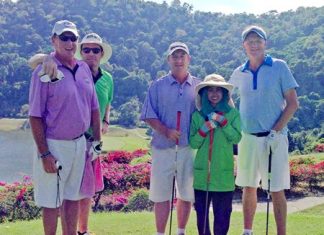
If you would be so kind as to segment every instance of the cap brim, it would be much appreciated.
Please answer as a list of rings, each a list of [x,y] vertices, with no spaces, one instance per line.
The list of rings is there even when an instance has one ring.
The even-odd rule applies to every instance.
[[[253,30],[248,31],[245,35],[243,41],[245,41],[247,37],[250,33],[255,33],[261,38],[265,40],[266,40],[265,36],[263,35],[257,30],[251,29]]]
[[[65,32],[70,32],[74,34],[75,36],[79,37],[79,35],[77,31],[69,28],[65,28],[59,32],[54,32],[58,35],[60,35]]]
[[[202,82],[197,85],[195,89],[197,95],[201,89],[205,87],[212,86],[218,87],[222,87],[229,91],[230,92],[232,91],[233,87],[234,86],[230,84],[225,82],[216,82],[218,83],[211,81],[207,81],[209,82]]]
[[[182,47],[177,47],[173,48],[170,52],[169,50],[168,56],[173,54],[175,51],[180,50],[184,51],[185,53],[189,55],[189,51],[188,51]]]

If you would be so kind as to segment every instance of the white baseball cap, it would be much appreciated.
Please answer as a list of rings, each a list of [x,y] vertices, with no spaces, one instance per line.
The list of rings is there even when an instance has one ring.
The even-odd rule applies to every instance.
[[[57,21],[54,26],[52,31],[52,35],[57,34],[55,35],[60,35],[65,32],[70,32],[74,34],[77,38],[79,36],[76,25],[74,23],[67,20],[59,20],[61,21]]]
[[[174,42],[170,44],[168,50],[168,56],[169,56],[175,52],[177,50],[181,50],[185,52],[189,55],[189,49],[187,45],[185,43],[181,42]]]

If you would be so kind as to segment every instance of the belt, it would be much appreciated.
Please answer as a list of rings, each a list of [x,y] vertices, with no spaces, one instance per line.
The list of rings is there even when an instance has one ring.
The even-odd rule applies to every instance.
[[[84,133],[86,139],[91,142],[94,140],[92,135],[87,132]]]
[[[72,140],[76,140],[82,137],[84,134],[82,132],[82,134],[72,139]]]
[[[264,132],[252,133],[249,134],[252,135],[253,135],[257,137],[263,137],[268,136],[270,132],[268,131]]]

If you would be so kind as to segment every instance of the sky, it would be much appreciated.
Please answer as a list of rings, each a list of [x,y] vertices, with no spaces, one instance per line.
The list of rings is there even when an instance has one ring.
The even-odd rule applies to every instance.
[[[180,0],[182,3],[186,2],[193,6],[193,10],[196,11],[196,10],[208,12],[208,11],[215,12],[220,12],[225,14],[238,13],[244,13],[242,12],[250,13],[258,15],[272,10],[276,10],[280,12],[291,10],[296,10],[299,6],[308,7],[319,7],[324,6],[324,0]],[[159,3],[163,3],[164,0],[147,0]],[[165,0],[169,5],[173,0]]]

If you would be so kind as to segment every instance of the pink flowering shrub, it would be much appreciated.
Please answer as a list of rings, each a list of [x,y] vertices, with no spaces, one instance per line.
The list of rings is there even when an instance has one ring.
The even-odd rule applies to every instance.
[[[152,203],[148,198],[148,193],[151,165],[150,163],[151,159],[148,150],[139,149],[133,152],[121,151],[113,151],[102,157],[102,166],[104,181],[104,190],[95,196],[92,208],[96,211],[123,211],[148,210],[152,210]],[[0,180],[0,223],[5,221],[26,220],[40,217],[40,209],[35,205],[33,195],[33,188],[30,176],[25,176],[22,182],[17,182],[9,184]],[[324,176],[324,161],[320,162],[316,161],[315,158],[298,158],[290,161],[290,168],[292,188],[301,183],[302,187],[306,187],[311,190],[317,187],[323,188]]]
[[[33,188],[30,176],[24,176],[22,182],[15,182],[11,184],[7,184],[4,182],[0,182],[0,222],[8,221],[23,220],[28,220],[40,217],[40,208],[35,205],[33,198]]]
[[[135,158],[141,157],[147,154],[148,152],[148,150],[138,149],[133,152],[123,151],[114,151],[110,152],[104,157],[104,161],[105,161],[108,163],[116,162],[122,164],[128,164]]]
[[[126,204],[127,206],[129,195],[130,197],[131,193],[130,191],[124,191],[126,192],[118,193],[114,193],[106,195],[105,194],[101,196],[98,204],[96,208],[96,211],[119,211],[123,209]]]
[[[291,182],[293,187],[297,185],[298,181],[299,182],[307,183],[311,191],[314,187],[319,186],[319,185],[324,179],[324,161],[317,163],[315,163],[315,159],[311,158],[298,158],[300,159],[295,159],[290,161],[290,168]]]
[[[134,166],[127,164],[123,164],[115,162],[109,163],[103,161],[102,163],[104,179],[105,190],[112,192],[122,192],[127,190],[131,190],[135,188],[144,188],[142,187],[149,188],[149,183],[150,165],[146,163],[139,164]]]
[[[120,210],[128,204],[128,199],[132,194],[132,193],[138,189],[149,189],[149,180],[151,165],[147,162],[140,162],[133,165],[129,163],[136,158],[140,158],[144,156],[148,153],[148,150],[139,149],[133,152],[121,151],[112,151],[102,158],[102,168],[104,180],[104,190],[95,200],[94,210]]]
[[[320,143],[316,145],[314,150],[316,151],[314,152],[324,152],[324,143]]]

